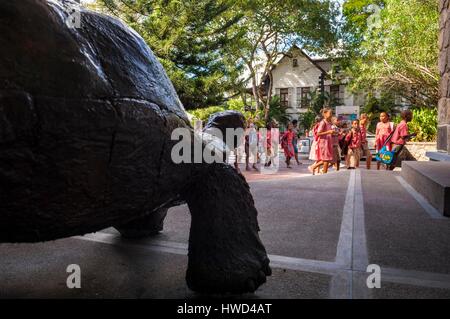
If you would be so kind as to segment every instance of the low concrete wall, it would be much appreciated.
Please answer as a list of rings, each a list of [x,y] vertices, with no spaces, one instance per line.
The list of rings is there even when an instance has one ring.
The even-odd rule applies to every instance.
[[[437,143],[435,142],[408,142],[406,146],[400,155],[400,161],[406,160],[413,161],[429,161],[429,159],[426,155],[426,152],[432,152],[437,150]]]
[[[401,175],[412,187],[429,201],[439,212],[445,216],[450,217],[450,162],[414,162],[404,161],[402,167]]]
[[[412,156],[412,157],[418,161],[427,161],[430,159],[426,156],[426,152],[436,151],[437,149],[437,143],[435,142],[409,142],[406,146],[406,147],[408,151]]]

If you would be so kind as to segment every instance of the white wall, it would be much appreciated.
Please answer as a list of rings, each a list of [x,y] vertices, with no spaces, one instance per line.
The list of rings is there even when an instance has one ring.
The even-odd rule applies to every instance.
[[[297,99],[297,88],[304,87],[319,87],[319,78],[322,72],[302,54],[297,50],[291,50],[292,57],[285,56],[277,65],[272,72],[273,76],[273,94],[277,94],[281,88],[291,88],[290,93],[290,98],[289,105],[294,109],[291,111],[297,111],[297,106],[299,102]],[[293,67],[293,59],[298,59],[298,67]]]
[[[292,118],[297,118],[299,113],[306,112],[306,109],[298,107],[299,101],[297,101],[297,91],[302,87],[310,87],[312,91],[319,86],[319,78],[321,74],[321,70],[316,66],[298,50],[295,49],[291,51],[292,57],[286,56],[279,62],[273,71],[273,95],[279,94],[279,89],[284,88],[289,88],[289,104],[290,108],[287,112],[291,114]],[[345,84],[340,86],[340,98],[344,106],[349,106],[360,105],[356,103],[361,101],[353,95]],[[323,66],[327,71],[331,66],[325,63],[330,63],[328,62],[320,61],[319,65]],[[333,84],[329,79],[325,81],[326,90],[329,91],[329,87],[326,87]],[[298,67],[293,67],[293,59],[298,59]]]

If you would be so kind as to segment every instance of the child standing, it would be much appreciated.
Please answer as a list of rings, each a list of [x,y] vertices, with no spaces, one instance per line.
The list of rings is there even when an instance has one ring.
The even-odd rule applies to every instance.
[[[361,156],[365,156],[366,158],[366,168],[370,170],[371,166],[372,156],[368,146],[367,135],[368,118],[367,114],[363,113],[360,117],[360,122],[361,142]]]
[[[340,126],[340,122],[338,118],[334,117],[332,119],[332,124],[333,122],[332,129],[336,132],[334,133],[336,134],[332,135],[333,147],[333,164],[335,165],[336,171],[339,171],[340,167],[341,155],[339,144]]]
[[[317,159],[316,156],[317,138],[318,140],[317,132],[318,126],[320,122],[323,119],[319,116],[317,116],[311,130],[312,132],[313,142],[312,140],[310,152],[309,159],[315,162],[316,162]]]
[[[317,145],[317,149],[316,156],[317,160],[316,163],[309,167],[309,169],[313,175],[316,168],[317,168],[323,165],[323,173],[326,174],[328,170],[329,165],[333,160],[333,146],[332,135],[336,134],[332,127],[331,119],[332,117],[332,112],[330,108],[324,108],[322,111],[323,120],[319,124],[317,130],[317,138],[318,136]]]
[[[411,137],[415,136],[415,134],[409,134],[408,129],[408,125],[407,123],[411,121],[413,117],[412,111],[408,110],[403,110],[401,114],[402,121],[398,125],[395,130],[393,134],[390,142],[392,143],[391,148],[392,146],[392,152],[394,153],[394,157],[392,163],[388,169],[392,170],[396,167],[396,163],[398,159],[398,156],[406,143]]]
[[[341,155],[342,155],[346,158],[348,150],[348,145],[346,142],[346,137],[349,132],[348,124],[347,122],[343,122],[341,125],[341,127],[339,133],[339,138],[338,136],[339,141],[339,145],[341,153]]]
[[[376,143],[376,152],[378,153],[383,147],[387,139],[391,134],[393,131],[394,127],[393,123],[389,121],[389,116],[386,112],[382,112],[381,114],[380,112],[380,122],[377,123],[376,130],[375,145]],[[379,170],[381,165],[381,161],[377,161],[377,169]],[[385,146],[387,146],[388,150],[390,150],[390,143],[389,143]]]
[[[292,168],[290,165],[291,158],[295,156],[294,148],[293,144],[294,134],[295,136],[293,125],[294,124],[290,123],[289,122],[287,130],[283,135],[281,139],[282,148],[283,148],[286,160],[287,169],[288,168]]]
[[[348,142],[348,151],[346,159],[346,164],[348,169],[354,169],[359,167],[360,156],[361,144],[362,136],[361,138],[360,125],[359,120],[352,120],[352,126],[351,131],[347,134],[346,139],[347,144]]]

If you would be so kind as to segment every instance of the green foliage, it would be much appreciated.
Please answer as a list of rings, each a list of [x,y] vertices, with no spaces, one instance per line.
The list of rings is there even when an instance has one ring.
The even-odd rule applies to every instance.
[[[287,125],[287,124],[290,120],[290,118],[287,113],[287,107],[281,104],[280,101],[280,97],[278,96],[273,96],[269,104],[268,116],[267,121],[268,123],[274,120],[278,123],[283,125]]]
[[[231,88],[231,84],[238,75],[240,69],[238,64],[232,69],[228,68],[223,48],[231,44],[240,33],[239,28],[232,28],[241,20],[243,13],[238,8],[238,2],[230,0],[98,0],[97,9],[118,17],[124,21],[141,35],[159,59],[171,79],[182,102],[187,109],[221,104],[224,100],[224,92]]]
[[[242,113],[246,120],[252,119],[258,127],[265,127],[265,122],[263,119],[263,111],[256,112],[245,105],[241,99],[229,99],[224,105],[220,106],[213,106],[195,109],[187,111],[192,115],[192,123],[196,120],[200,120],[204,122],[207,122],[210,116],[215,113],[220,112],[227,110],[234,110]]]
[[[324,107],[334,107],[340,104],[338,100],[333,97],[327,92],[321,93],[320,90],[315,90],[317,91],[312,91],[308,93],[308,98],[310,102],[310,110],[316,115],[320,115],[321,111]]]
[[[242,5],[245,14],[239,27],[243,32],[243,36],[230,47],[227,53],[235,64],[245,65],[247,78],[242,84],[251,84],[256,109],[263,108],[268,110],[272,99],[272,88],[270,83],[268,90],[269,94],[265,96],[261,95],[259,89],[267,78],[271,79],[273,66],[283,54],[286,54],[293,45],[297,45],[308,51],[321,54],[330,52],[337,42],[336,22],[338,7],[334,0],[323,0],[319,1],[313,0],[243,0]],[[265,117],[269,116],[267,111]]]
[[[397,107],[395,103],[395,97],[391,94],[387,93],[383,93],[377,98],[371,93],[369,93],[366,98],[366,102],[362,107],[362,112],[367,114],[370,120],[370,122],[367,128],[370,132],[375,132],[377,123],[379,122],[380,113],[385,112],[392,117],[398,112]]]
[[[247,120],[252,119],[255,124],[258,127],[262,127],[266,124],[265,123],[263,119],[263,112],[260,110],[257,112],[248,105],[245,105],[242,99],[229,99],[225,104],[225,109],[228,110],[233,110],[241,112]]]
[[[189,114],[193,115],[193,120],[200,120],[204,122],[206,122],[212,114],[219,112],[221,112],[225,110],[225,106],[210,106],[210,107],[194,109],[193,110],[189,110]]]
[[[164,67],[173,83],[178,94],[187,110],[224,104],[225,92],[243,92],[247,79],[242,78],[243,67],[260,63],[259,59],[264,56],[266,62],[263,72],[266,76],[273,63],[294,44],[299,45],[310,52],[325,53],[333,49],[336,43],[338,7],[334,0],[313,1],[309,0],[184,0],[97,0],[96,9],[118,17],[139,33],[149,45]],[[285,120],[282,115],[286,111],[278,107],[269,95],[269,100],[263,101],[268,110],[271,103],[275,105],[271,117]],[[251,70],[251,74],[255,77],[255,70]],[[255,100],[259,107],[259,96]],[[255,83],[256,87],[262,83]]]
[[[348,53],[344,63],[353,79],[351,87],[355,90],[374,90],[389,91],[405,98],[413,105],[424,107],[437,104],[439,75],[437,70],[439,21],[438,0],[388,0],[380,1],[358,0],[347,0],[344,4],[344,13],[346,24],[344,28],[345,49]],[[371,4],[378,4],[380,9],[370,11],[367,7]]]
[[[370,16],[377,12],[377,8],[383,8],[386,2],[382,0],[347,0],[343,2],[342,11],[345,18],[345,23],[342,28],[342,36],[345,40],[347,46],[352,49],[349,53],[355,53],[351,51],[358,50],[364,39],[364,36],[368,29],[368,21],[370,21]]]
[[[246,80],[242,76],[244,66],[248,66],[246,62],[253,62],[264,51],[274,53],[269,60],[273,62],[283,49],[283,44],[286,48],[296,42],[305,48],[320,51],[330,50],[330,43],[336,42],[333,22],[335,17],[336,7],[333,0],[314,1],[310,0],[182,0],[97,0],[97,4],[92,6],[97,10],[119,17],[142,36],[163,65],[186,109],[192,109],[224,104],[227,92],[244,92]]]
[[[437,116],[438,116],[436,108],[418,108],[413,110],[413,117],[412,121],[408,123],[409,131],[417,134],[418,135],[411,140],[417,142],[431,142],[436,141],[437,135]],[[396,116],[394,119],[394,123],[398,124],[401,120],[400,116]]]
[[[411,123],[411,127],[412,131],[417,133],[417,137],[414,138],[413,141],[436,141],[437,135],[437,112],[436,108],[432,109],[426,108],[417,109],[413,110],[413,115],[414,117]]]
[[[247,111],[249,107],[245,105],[242,99],[231,99],[227,101],[225,105],[226,105],[226,109],[231,110],[235,110],[240,112],[243,113]]]
[[[305,130],[305,131],[310,129],[314,123],[316,115],[313,111],[309,110],[308,111],[299,115],[299,124],[302,129]]]

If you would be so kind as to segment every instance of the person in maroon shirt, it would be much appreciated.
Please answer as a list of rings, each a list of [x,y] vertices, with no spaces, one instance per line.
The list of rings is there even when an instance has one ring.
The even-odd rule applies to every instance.
[[[386,140],[391,136],[391,134],[394,130],[394,123],[390,122],[390,118],[387,112],[381,112],[380,115],[380,120],[377,124],[376,129],[376,142],[375,140],[376,147],[376,151],[378,154],[385,144]],[[381,161],[377,161],[377,169],[379,170],[381,166]],[[390,143],[386,143],[387,149],[389,152],[390,150]]]
[[[290,164],[291,160],[295,155],[295,152],[293,144],[293,140],[296,133],[294,131],[294,127],[291,121],[288,125],[287,130],[286,130],[281,138],[281,144],[284,151],[285,156],[285,160],[287,167],[288,168],[292,168]]]
[[[347,155],[346,160],[347,169],[354,169],[359,167],[360,156],[361,148],[361,142],[362,140],[359,120],[352,120],[352,126],[351,131],[347,134],[345,139],[348,144],[348,151]]]
[[[417,134],[409,134],[408,129],[408,123],[413,119],[413,115],[412,111],[408,110],[403,110],[401,114],[402,121],[397,125],[390,141],[391,145],[392,152],[394,153],[394,157],[389,169],[392,170],[396,167],[397,159],[398,161],[398,156],[402,150],[404,146],[408,140]]]
[[[336,134],[335,130],[332,129],[332,125],[331,121],[332,115],[332,110],[326,106],[322,111],[323,120],[319,124],[317,131],[318,141],[317,139],[316,154],[316,163],[308,167],[308,168],[314,176],[316,169],[323,165],[323,174],[327,174],[329,165],[333,160],[333,145],[332,136]]]
[[[366,155],[366,168],[370,170],[371,166],[372,156],[368,146],[367,136],[367,132],[368,118],[367,114],[363,113],[360,117],[360,122],[361,142],[361,157]]]
[[[339,145],[339,139],[341,134],[342,136],[342,131],[340,127],[341,125],[340,121],[337,117],[333,117],[332,119],[332,123],[333,123],[332,129],[335,130],[335,134],[332,136],[333,144],[333,164],[335,165],[336,171],[340,171],[341,151]]]

